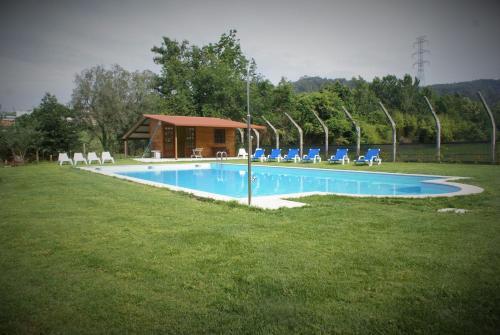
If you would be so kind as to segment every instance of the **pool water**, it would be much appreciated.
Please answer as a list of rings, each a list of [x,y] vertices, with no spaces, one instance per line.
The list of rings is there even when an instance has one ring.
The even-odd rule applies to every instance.
[[[437,184],[429,181],[442,180],[446,177],[379,173],[370,173],[339,170],[261,166],[252,166],[252,196],[261,196],[282,195],[315,192],[322,192],[351,195],[366,196],[413,196],[446,194],[460,191],[460,187],[444,184]],[[115,174],[163,184],[236,198],[243,198],[247,196],[247,165],[229,164],[205,164],[201,166],[175,170],[169,169],[156,169],[137,171],[116,171]]]

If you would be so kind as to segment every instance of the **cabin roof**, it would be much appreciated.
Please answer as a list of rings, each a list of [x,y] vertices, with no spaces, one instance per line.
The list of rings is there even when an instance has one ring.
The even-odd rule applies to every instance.
[[[222,128],[245,128],[247,127],[246,123],[226,119],[211,117],[183,116],[170,115],[152,114],[144,114],[142,118],[123,136],[123,140],[130,137],[139,138],[148,138],[147,130],[141,129],[142,131],[138,132],[138,128],[146,125],[148,120],[152,119],[176,126],[189,127],[199,127]],[[252,124],[250,128],[261,130],[266,127]]]
[[[246,128],[246,123],[234,121],[233,120],[211,117],[184,116],[167,115],[151,114],[145,114],[144,117],[157,120],[178,126],[204,127],[227,128]],[[265,126],[251,125],[252,128],[259,129],[265,129]]]

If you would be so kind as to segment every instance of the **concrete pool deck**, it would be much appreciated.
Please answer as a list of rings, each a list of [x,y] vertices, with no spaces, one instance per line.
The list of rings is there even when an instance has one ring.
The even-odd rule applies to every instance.
[[[171,158],[134,158],[133,160],[144,163],[162,163],[183,162],[195,162],[220,161],[220,157],[219,159],[212,157],[205,157],[201,158],[177,158],[179,159]],[[224,157],[223,159],[224,161],[229,160],[238,160],[245,159],[247,158],[237,157]]]

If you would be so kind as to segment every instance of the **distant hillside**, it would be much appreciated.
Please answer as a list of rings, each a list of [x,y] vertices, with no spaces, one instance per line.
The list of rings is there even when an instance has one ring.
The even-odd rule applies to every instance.
[[[464,82],[443,84],[430,85],[431,88],[435,90],[437,94],[441,95],[452,94],[459,94],[477,100],[477,91],[481,91],[483,95],[492,108],[496,103],[500,103],[500,80],[488,79],[477,80]],[[319,91],[324,84],[339,82],[349,87],[352,87],[352,81],[341,78],[332,79],[315,76],[314,77],[304,76],[292,83],[296,92],[298,93]]]
[[[296,92],[298,93],[319,91],[325,84],[340,82],[340,83],[350,87],[352,82],[343,78],[338,78],[334,79],[324,78],[316,76],[312,77],[307,76],[303,76],[296,81],[292,83]]]
[[[488,79],[477,80],[464,82],[444,84],[430,85],[437,93],[441,95],[450,94],[458,94],[466,96],[472,99],[478,99],[477,95],[477,91],[481,91],[487,102],[493,107],[496,103],[500,102],[500,80]]]

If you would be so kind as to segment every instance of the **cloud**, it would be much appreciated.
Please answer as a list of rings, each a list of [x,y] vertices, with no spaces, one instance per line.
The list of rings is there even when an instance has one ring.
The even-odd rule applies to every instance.
[[[380,0],[328,1],[171,1],[26,1],[20,0],[4,3],[0,15],[0,102],[4,107],[29,108],[37,104],[46,90],[55,93],[61,101],[66,102],[70,99],[75,73],[97,64],[108,66],[117,63],[129,70],[159,70],[152,60],[151,46],[160,44],[162,35],[200,45],[216,41],[220,35],[236,27],[244,53],[256,59],[259,71],[276,84],[282,76],[294,80],[303,75],[342,77],[362,76],[368,79],[390,73],[400,76],[406,73],[416,74],[412,64],[412,44],[416,36],[426,33],[431,43],[430,66],[426,71],[427,82],[431,83],[500,77],[500,47],[497,42],[500,23],[496,16],[500,7],[497,1],[489,0],[474,2],[445,0],[439,1]]]

